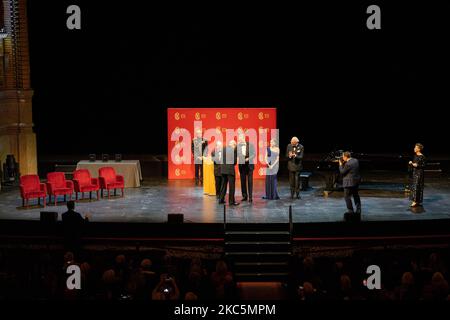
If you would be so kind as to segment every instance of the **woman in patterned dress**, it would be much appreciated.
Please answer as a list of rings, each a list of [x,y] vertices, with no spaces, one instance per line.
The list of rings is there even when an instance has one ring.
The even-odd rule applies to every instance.
[[[411,189],[410,198],[412,202],[410,206],[413,207],[422,206],[423,199],[424,179],[425,157],[422,153],[424,147],[421,143],[417,143],[414,148],[415,155],[412,161],[409,162],[409,164],[412,168],[413,172],[412,180],[410,188]]]

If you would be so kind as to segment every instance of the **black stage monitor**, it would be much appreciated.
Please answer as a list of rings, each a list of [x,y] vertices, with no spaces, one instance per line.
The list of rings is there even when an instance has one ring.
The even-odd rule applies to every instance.
[[[117,162],[121,162],[122,160],[122,154],[115,154],[115,161]]]
[[[89,154],[89,162],[95,162],[96,160],[96,154]]]
[[[109,154],[102,154],[102,161],[104,162],[108,162],[109,160]]]
[[[40,221],[44,223],[56,223],[58,219],[58,213],[56,212],[47,212],[43,211],[41,212],[40,213]]]
[[[184,215],[182,214],[168,214],[168,218],[167,222],[169,223],[178,224],[183,223],[184,219]]]

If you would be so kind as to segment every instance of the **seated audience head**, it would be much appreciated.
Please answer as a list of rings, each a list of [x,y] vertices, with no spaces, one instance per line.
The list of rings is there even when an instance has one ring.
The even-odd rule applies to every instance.
[[[143,271],[150,271],[152,266],[152,262],[151,260],[146,258],[142,260],[140,266]]]
[[[412,286],[414,283],[414,277],[412,273],[410,272],[406,272],[402,274],[401,284],[405,286]]]
[[[198,300],[198,298],[196,294],[192,292],[187,292],[185,295],[185,299],[183,300],[189,301],[193,301]]]
[[[67,201],[67,207],[69,211],[73,211],[75,208],[75,202],[73,201]]]

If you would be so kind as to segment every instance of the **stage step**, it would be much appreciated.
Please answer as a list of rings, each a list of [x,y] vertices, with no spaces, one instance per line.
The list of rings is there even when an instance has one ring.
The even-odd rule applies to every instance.
[[[236,224],[232,225],[226,225],[225,238],[225,256],[231,265],[237,281],[287,281],[289,277],[290,263],[292,252],[291,234],[288,230],[288,224],[266,224],[262,225],[258,224]]]
[[[285,231],[226,231],[225,234],[225,239],[226,241],[230,240],[234,241],[251,242],[259,242],[282,241],[290,241],[290,236],[289,232]]]
[[[248,272],[241,272],[239,273],[235,273],[235,277],[237,282],[267,282],[267,279],[272,279],[272,281],[287,282],[289,278],[289,273],[287,272],[264,272],[260,273]]]
[[[290,251],[290,241],[225,241],[225,247],[227,252],[240,251],[246,251],[244,252],[253,251],[278,251],[276,252],[285,251]]]

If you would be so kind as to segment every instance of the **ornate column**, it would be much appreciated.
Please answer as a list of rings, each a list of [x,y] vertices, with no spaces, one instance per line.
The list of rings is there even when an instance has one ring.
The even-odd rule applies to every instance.
[[[32,101],[33,91],[30,86],[30,75],[26,0],[0,0],[0,124],[0,160],[3,164],[7,154],[13,154],[20,165],[21,174],[32,174],[37,173],[36,138],[33,128],[32,115]]]

